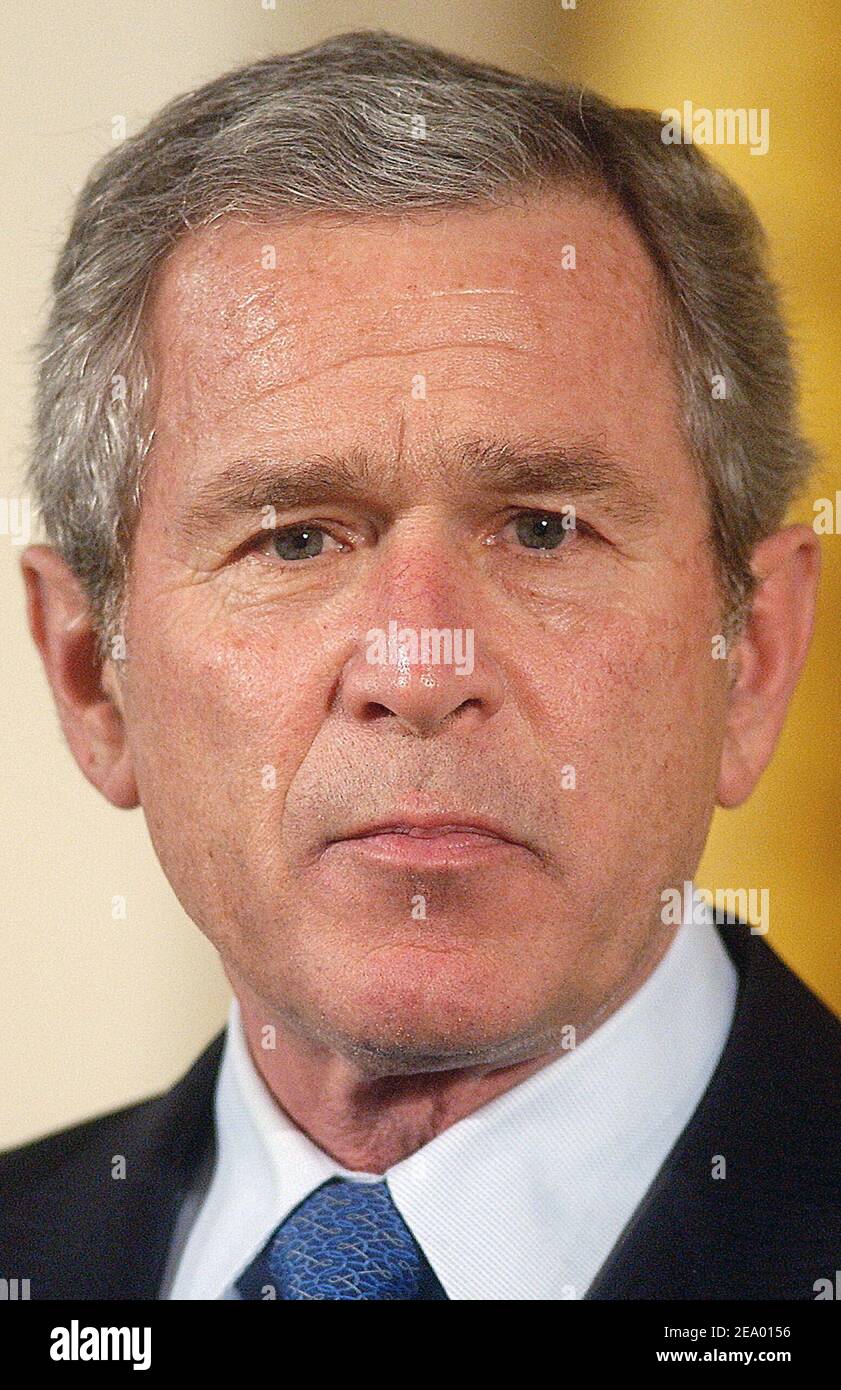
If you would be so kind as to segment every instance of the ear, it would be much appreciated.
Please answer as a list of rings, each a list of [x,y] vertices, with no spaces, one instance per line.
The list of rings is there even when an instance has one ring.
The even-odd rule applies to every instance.
[[[772,756],[794,690],[804,664],[813,631],[820,563],[820,550],[816,533],[807,525],[794,525],[777,532],[754,548],[752,568],[759,582],[747,621],[730,657],[731,681],[717,795],[719,805],[730,808],[740,805],[751,793]]]
[[[30,631],[42,658],[67,742],[83,774],[115,806],[128,809],[140,804],[125,729],[120,677],[112,661],[101,661],[97,653],[96,633],[89,604],[78,579],[54,548],[46,545],[30,545],[21,556]]]

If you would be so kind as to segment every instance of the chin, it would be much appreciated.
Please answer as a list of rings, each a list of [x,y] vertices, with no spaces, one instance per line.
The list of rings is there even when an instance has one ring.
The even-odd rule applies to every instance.
[[[554,1034],[546,1021],[550,1011],[547,999],[536,995],[538,982],[518,980],[512,988],[513,962],[491,962],[473,950],[401,948],[369,953],[345,979],[321,977],[315,1006],[305,1012],[317,1020],[318,1039],[371,1074],[402,1074],[448,1070],[471,1066],[503,1066],[529,1059],[551,1049]]]
[[[487,1035],[480,1040],[473,1036],[451,1037],[443,1041],[436,1033],[423,1034],[420,1030],[411,1037],[376,1036],[360,1033],[353,1036],[336,1036],[334,1047],[363,1074],[372,1077],[421,1075],[478,1068],[489,1070],[501,1069],[531,1060],[551,1051],[554,1039],[528,1028],[524,1033],[515,1037]]]

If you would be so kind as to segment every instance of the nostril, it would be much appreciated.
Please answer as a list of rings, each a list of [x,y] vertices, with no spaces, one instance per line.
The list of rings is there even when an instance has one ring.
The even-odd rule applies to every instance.
[[[375,701],[368,701],[363,706],[361,712],[362,718],[367,722],[373,722],[384,717],[395,717],[395,712],[385,705]]]

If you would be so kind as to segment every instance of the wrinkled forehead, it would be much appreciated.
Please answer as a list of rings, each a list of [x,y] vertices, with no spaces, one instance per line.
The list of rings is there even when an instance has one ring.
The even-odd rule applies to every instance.
[[[605,199],[566,190],[512,206],[415,212],[410,215],[365,217],[310,215],[292,220],[251,222],[229,217],[183,236],[156,276],[148,302],[147,317],[153,360],[159,371],[186,373],[205,389],[248,366],[257,372],[270,355],[275,375],[287,356],[289,370],[313,370],[354,353],[358,355],[432,349],[444,339],[467,343],[493,341],[527,352],[544,350],[563,331],[585,334],[607,349],[620,328],[636,337],[635,352],[661,359],[664,349],[662,298],[656,272],[631,222]]]

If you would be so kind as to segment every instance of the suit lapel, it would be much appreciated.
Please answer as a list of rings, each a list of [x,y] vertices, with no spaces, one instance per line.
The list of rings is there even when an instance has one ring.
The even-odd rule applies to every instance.
[[[179,1205],[213,1139],[213,1090],[225,1034],[218,1035],[176,1086],[162,1096],[88,1123],[88,1140],[79,1142],[71,1158],[55,1165],[32,1195],[32,1212],[17,1211],[5,1223],[5,1240],[20,1276],[30,1278],[33,1297],[41,1299],[156,1299],[161,1281]],[[113,1176],[121,1168],[123,1160],[125,1177]]]
[[[829,1192],[826,1176],[837,1104],[830,1094],[837,1068],[810,1064],[813,1047],[825,1057],[838,1054],[838,1026],[761,939],[740,924],[718,928],[741,976],[733,1026],[717,1067],[700,1104],[587,1293],[587,1299],[814,1299],[814,1280],[830,1273],[831,1249],[838,1232],[837,1195]]]

